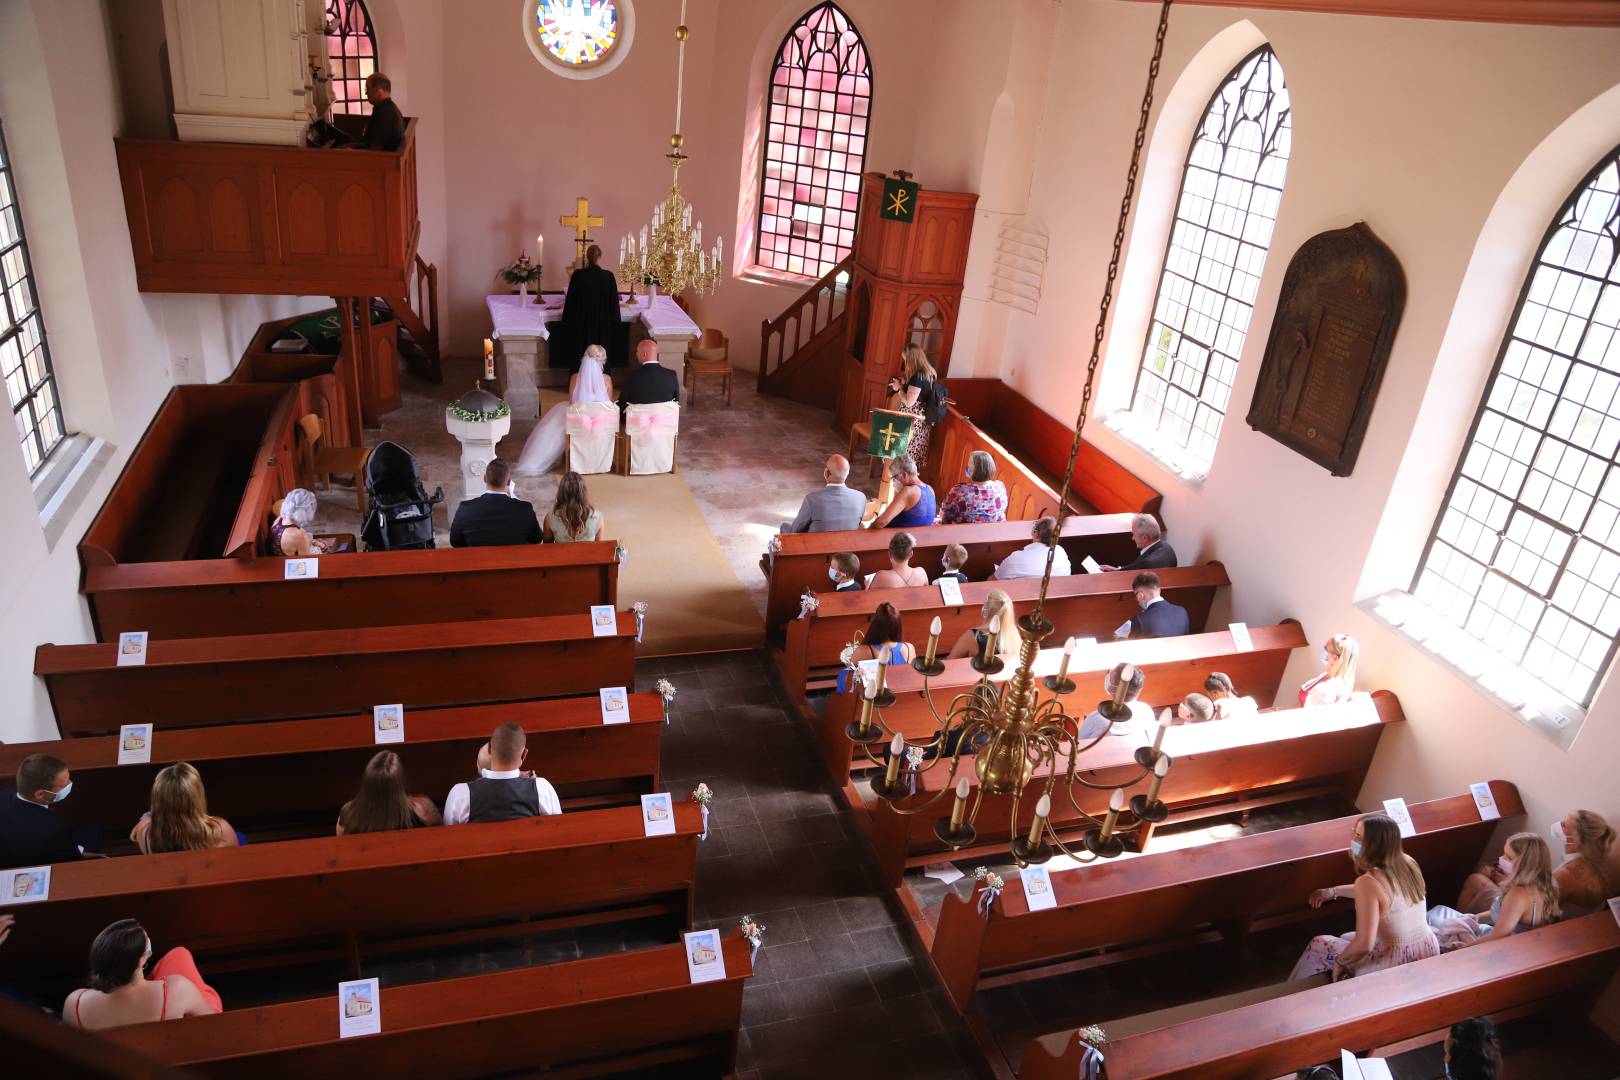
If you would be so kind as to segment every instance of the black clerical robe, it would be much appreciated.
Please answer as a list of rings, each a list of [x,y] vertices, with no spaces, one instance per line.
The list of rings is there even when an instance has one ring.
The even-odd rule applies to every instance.
[[[389,98],[374,105],[363,134],[362,143],[366,149],[379,150],[391,152],[397,150],[404,137],[405,121],[397,105]]]
[[[565,299],[559,334],[553,336],[550,345],[553,365],[567,364],[571,371],[578,371],[584,349],[594,343],[612,352],[612,344],[621,330],[617,283],[613,273],[599,266],[586,266],[575,271],[570,279]]]

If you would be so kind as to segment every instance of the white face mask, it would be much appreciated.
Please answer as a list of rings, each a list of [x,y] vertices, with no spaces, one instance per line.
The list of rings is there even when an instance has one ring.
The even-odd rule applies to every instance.
[[[1578,853],[1568,850],[1571,844],[1563,827],[1561,820],[1553,822],[1550,830],[1554,845],[1554,850],[1560,857],[1562,862],[1567,862],[1576,857]]]
[[[837,570],[833,568],[829,568],[828,573],[829,579],[836,584],[840,582],[840,576]]]
[[[1320,654],[1321,663],[1326,667],[1331,667],[1336,658],[1324,648]]]

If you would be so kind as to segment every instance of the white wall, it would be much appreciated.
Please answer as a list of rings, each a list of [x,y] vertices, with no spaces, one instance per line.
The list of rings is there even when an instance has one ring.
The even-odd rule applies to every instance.
[[[1577,803],[1620,817],[1610,775],[1620,756],[1620,687],[1608,681],[1570,753],[1559,750],[1352,605],[1372,590],[1408,582],[1531,258],[1554,211],[1588,168],[1620,139],[1620,97],[1602,102],[1528,167],[1521,169],[1548,137],[1615,84],[1620,68],[1620,32],[1181,7],[1173,11],[1150,146],[1105,357],[1102,410],[1125,403],[1138,364],[1186,148],[1196,117],[1226,71],[1261,40],[1272,42],[1287,75],[1294,113],[1293,151],[1273,245],[1212,473],[1201,489],[1183,482],[1091,419],[1088,436],[1165,494],[1164,516],[1183,561],[1221,559],[1230,571],[1232,616],[1253,624],[1298,617],[1314,642],[1343,631],[1362,641],[1362,684],[1396,690],[1411,722],[1386,734],[1362,799],[1363,806],[1397,793],[1414,800],[1454,793],[1473,780],[1499,776],[1518,783],[1538,824]],[[1011,318],[1001,376],[1061,419],[1076,411],[1157,13],[1150,5],[1083,0],[1064,5],[1030,210],[1050,226],[1053,253],[1040,314]],[[1288,256],[1311,236],[1364,219],[1401,259],[1408,283],[1407,305],[1358,463],[1351,477],[1338,479],[1243,423]],[[1315,649],[1294,658],[1285,683],[1293,685],[1312,674]],[[1401,538],[1370,561],[1381,520]],[[1511,180],[1518,193],[1507,208],[1497,206]],[[1418,423],[1426,394],[1433,406]]]

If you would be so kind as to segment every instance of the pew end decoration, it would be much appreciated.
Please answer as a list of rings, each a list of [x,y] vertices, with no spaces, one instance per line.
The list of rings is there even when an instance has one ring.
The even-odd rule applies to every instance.
[[[644,626],[648,605],[643,601],[636,601],[630,606],[634,615],[636,624],[636,632],[635,639],[638,644],[642,641]]]
[[[997,634],[989,633],[971,664],[979,681],[940,706],[929,684],[946,670],[939,651],[940,624],[931,626],[926,650],[910,663],[922,677],[922,697],[938,726],[934,736],[920,743],[921,757],[909,753],[904,736],[886,722],[882,712],[896,703],[878,663],[875,682],[861,683],[858,716],[845,727],[845,735],[877,766],[887,743],[887,759],[871,790],[901,817],[928,813],[943,797],[954,796],[951,813],[935,822],[936,836],[955,851],[966,847],[977,838],[976,822],[987,796],[1010,797],[1008,844],[1017,866],[1042,865],[1057,851],[1079,857],[1051,823],[1052,798],[1068,798],[1080,831],[1078,848],[1094,858],[1113,858],[1125,850],[1125,837],[1164,819],[1169,811],[1157,795],[1172,760],[1160,750],[1167,722],[1161,722],[1153,745],[1137,751],[1138,775],[1112,790],[1106,815],[1100,819],[1083,808],[1077,793],[1104,787],[1086,780],[1083,756],[1132,714],[1124,698],[1135,671],[1128,665],[1113,694],[1096,708],[1105,725],[1102,733],[1082,738],[1086,718],[1069,714],[1062,696],[1072,649],[1064,650],[1063,666],[1054,679],[1038,683],[1033,669],[1042,644],[1056,629],[1045,613],[1056,547],[1049,549],[1034,607],[1017,620],[1018,648],[1011,676],[1000,678],[1009,664],[998,655]],[[1093,392],[1163,48],[1171,1],[1163,2],[1087,369],[1083,392],[1057,505],[1060,536],[1069,512],[1077,462]],[[919,773],[945,768],[945,782],[920,801],[915,795]],[[990,872],[982,868],[976,877],[987,884],[979,902],[986,913],[1001,889],[989,885]],[[1034,799],[1032,822],[1024,828],[1019,809]],[[1127,790],[1148,781],[1147,792],[1127,799]]]
[[[699,840],[706,840],[709,828],[710,805],[713,801],[714,793],[706,783],[699,782],[690,796],[690,800],[698,805],[701,812],[703,830]]]
[[[1075,1038],[1081,1049],[1081,1067],[1080,1080],[1100,1080],[1104,1075],[1104,1059],[1102,1051],[1107,1042],[1106,1032],[1099,1026],[1092,1025],[1078,1029]]]
[[[764,925],[757,922],[751,914],[744,914],[739,921],[739,931],[750,947],[750,962],[754,963],[763,942],[763,935],[766,929]]]
[[[978,911],[988,920],[993,907],[1005,887],[1005,882],[1002,877],[983,865],[975,869],[973,879],[984,886],[979,894]]]
[[[671,704],[677,692],[676,688],[669,680],[661,678],[654,685],[654,690],[660,695],[662,702],[664,723],[669,725],[671,717]]]

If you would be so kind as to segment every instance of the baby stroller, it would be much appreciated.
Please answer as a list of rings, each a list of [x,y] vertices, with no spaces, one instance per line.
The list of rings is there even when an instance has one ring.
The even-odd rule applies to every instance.
[[[362,527],[361,537],[365,550],[400,550],[434,548],[433,507],[445,497],[441,486],[429,497],[421,483],[415,459],[409,451],[391,441],[377,444],[368,456],[364,471],[364,483],[370,507]]]

